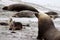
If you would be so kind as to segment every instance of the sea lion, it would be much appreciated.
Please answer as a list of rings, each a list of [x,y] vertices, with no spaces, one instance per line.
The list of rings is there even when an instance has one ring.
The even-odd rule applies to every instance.
[[[58,18],[58,13],[57,13],[53,11],[50,11],[45,13],[48,14],[51,18],[55,19]]]
[[[8,24],[9,23],[1,22],[0,21],[0,25],[7,26]]]
[[[5,10],[14,11],[20,12],[18,11],[27,10],[28,10],[36,12],[37,12],[39,11],[35,8],[31,6],[24,4],[12,4],[7,6],[6,6],[1,9]]]
[[[30,27],[30,25],[28,24],[25,25],[20,22],[15,22],[11,17],[9,21],[9,26],[10,26],[9,30],[20,30],[24,27],[22,26],[26,26]]]
[[[38,34],[37,39],[44,40],[42,39],[47,40],[60,40],[60,31],[59,31],[56,29],[54,24],[51,18],[49,18],[51,17],[44,13],[40,13],[35,15],[38,15],[36,16],[38,19]]]
[[[18,22],[14,22],[13,20],[13,22],[10,26],[9,30],[21,30],[22,28],[22,23]]]
[[[34,14],[39,12],[35,12],[28,10],[24,10],[22,11],[21,11],[13,15],[12,17],[26,17],[30,18],[31,17],[35,17],[35,15]]]

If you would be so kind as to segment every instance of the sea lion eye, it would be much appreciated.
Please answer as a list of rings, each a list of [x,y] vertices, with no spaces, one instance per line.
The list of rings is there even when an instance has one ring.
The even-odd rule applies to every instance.
[[[51,14],[50,16],[52,18],[53,18]]]

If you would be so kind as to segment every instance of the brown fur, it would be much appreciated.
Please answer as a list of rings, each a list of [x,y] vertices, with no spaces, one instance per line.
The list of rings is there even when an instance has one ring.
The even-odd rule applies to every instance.
[[[12,16],[13,17],[35,17],[34,13],[38,13],[36,12],[35,12],[27,10],[22,10],[24,11],[21,11]]]
[[[14,30],[12,31],[16,30],[20,30],[24,27],[22,26],[29,26],[27,27],[31,26],[29,24],[25,25],[21,24],[23,23],[13,21],[11,17],[9,23],[10,28],[8,29],[10,30]]]
[[[9,30],[21,30],[22,28],[22,24],[19,22],[12,22],[10,26]]]
[[[1,22],[0,21],[0,25],[2,25],[7,26],[8,24],[9,23]]]
[[[41,39],[48,40],[60,40],[60,33],[55,27],[53,22],[50,17],[46,14],[42,13],[36,15],[39,15],[37,16],[38,20],[38,34],[37,39],[43,40]]]
[[[46,12],[46,14],[48,14],[51,18],[56,19],[58,17],[58,13],[51,11],[50,12]]]
[[[38,12],[37,9],[34,8],[34,7],[24,4],[11,4],[13,5],[6,6],[1,9],[5,10],[14,11],[19,11],[17,12],[24,10],[28,10],[36,12]]]

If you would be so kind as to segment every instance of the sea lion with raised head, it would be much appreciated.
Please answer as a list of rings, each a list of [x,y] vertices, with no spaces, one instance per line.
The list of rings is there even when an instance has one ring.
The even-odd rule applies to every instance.
[[[47,40],[60,40],[60,31],[59,31],[56,29],[54,24],[51,18],[50,19],[50,15],[49,17],[48,15],[44,13],[39,13],[41,14],[35,14],[38,19],[38,34],[37,39],[44,40],[42,39]]]

